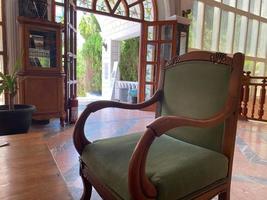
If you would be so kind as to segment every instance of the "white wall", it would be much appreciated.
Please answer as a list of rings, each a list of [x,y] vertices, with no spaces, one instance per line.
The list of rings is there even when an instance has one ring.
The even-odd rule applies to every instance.
[[[180,16],[182,16],[182,12],[183,10],[192,9],[193,4],[193,0],[169,0],[161,1],[163,0],[158,0],[158,3],[159,17],[160,15],[159,19],[167,19],[171,16],[175,15]]]
[[[102,50],[102,99],[106,99],[109,100],[113,97],[114,87],[116,80],[119,79],[119,73],[116,73],[112,74],[114,71],[113,67],[115,67],[115,63],[119,64],[118,63],[120,58],[120,43],[119,41],[111,40],[110,39],[105,41],[106,47],[108,48],[103,47]],[[115,71],[117,72],[118,67],[117,65]]]

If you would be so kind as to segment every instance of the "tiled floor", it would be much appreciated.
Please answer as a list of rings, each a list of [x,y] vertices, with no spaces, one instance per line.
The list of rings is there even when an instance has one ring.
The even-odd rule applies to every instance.
[[[267,124],[255,122],[249,122],[239,121],[234,161],[231,200],[267,200]],[[47,141],[49,147],[56,161],[58,166],[61,171],[74,198],[75,199],[79,199],[82,191],[82,184],[78,174],[78,155],[75,150],[72,141],[72,135],[73,127],[60,128],[58,120],[53,120],[49,125],[43,126],[33,126],[32,131],[45,131],[44,137]],[[118,109],[105,109],[92,115],[86,123],[86,134],[89,140],[112,137],[135,132],[143,131],[146,124],[153,120],[154,114],[150,112],[134,111],[125,111]],[[93,193],[93,200],[101,199],[94,191]]]

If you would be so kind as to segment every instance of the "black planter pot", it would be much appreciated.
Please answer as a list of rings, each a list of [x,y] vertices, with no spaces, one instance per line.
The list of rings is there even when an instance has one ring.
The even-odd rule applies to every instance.
[[[8,110],[8,105],[3,105],[5,106],[0,106],[0,135],[6,135],[22,133],[27,133],[31,124],[32,120],[32,113],[36,110],[35,106],[29,105],[15,105],[15,110],[11,111]]]

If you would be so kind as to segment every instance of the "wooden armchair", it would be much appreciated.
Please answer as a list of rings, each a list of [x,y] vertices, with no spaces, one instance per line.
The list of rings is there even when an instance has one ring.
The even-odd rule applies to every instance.
[[[140,104],[133,105],[107,101],[100,101],[89,104],[76,123],[74,134],[74,144],[80,156],[80,172],[84,185],[84,191],[82,199],[90,199],[92,185],[104,200],[126,199],[141,200],[156,199],[161,200],[184,199],[210,199],[218,194],[220,199],[230,199],[230,190],[232,166],[236,132],[241,75],[243,71],[244,55],[240,53],[235,54],[232,58],[221,53],[199,52],[193,52],[174,58],[163,67],[159,89],[150,100]],[[156,120],[148,125],[145,132],[108,139],[100,140],[91,143],[85,138],[84,127],[87,117],[92,113],[104,108],[111,107],[126,109],[142,109],[157,102]]]

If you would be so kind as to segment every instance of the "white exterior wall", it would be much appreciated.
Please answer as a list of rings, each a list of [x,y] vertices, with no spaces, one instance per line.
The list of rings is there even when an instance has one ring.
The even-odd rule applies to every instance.
[[[105,42],[106,46],[107,44],[107,48],[106,50],[104,46],[102,49],[102,95],[103,99],[112,99],[114,85],[115,83],[114,81],[119,78],[119,74],[116,75],[116,77],[111,76],[116,74],[112,74],[113,70],[114,64],[119,62],[120,52],[120,42],[118,41],[113,40],[109,39],[106,39]]]

